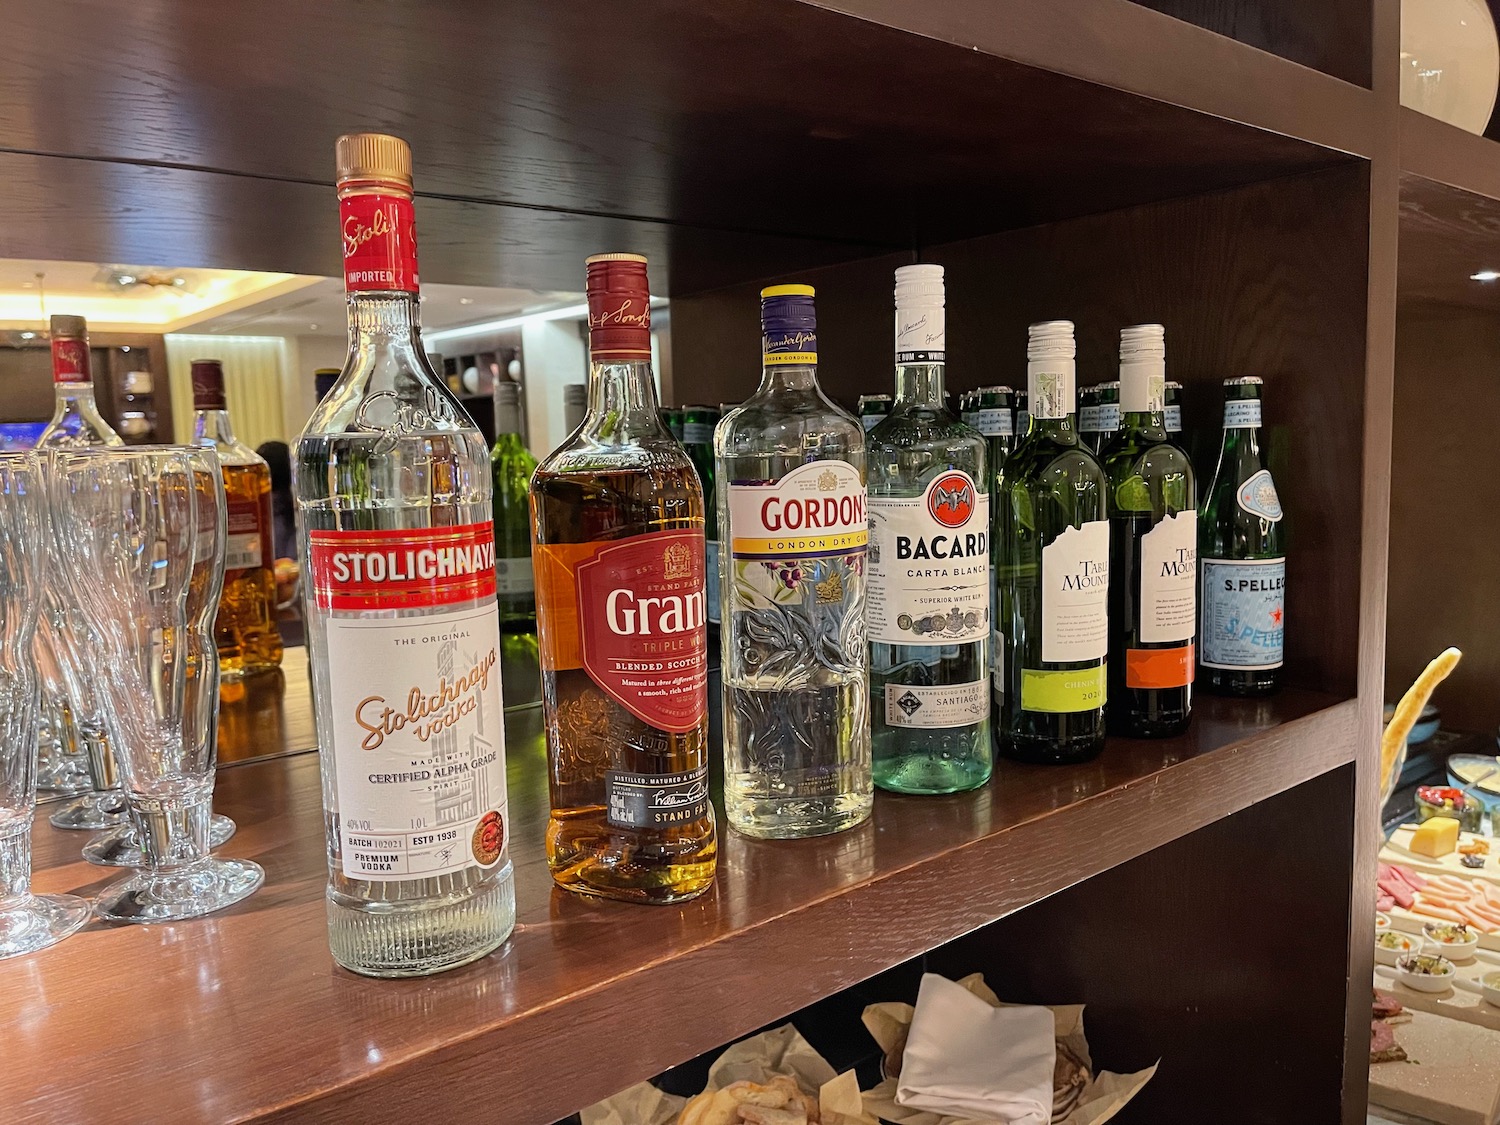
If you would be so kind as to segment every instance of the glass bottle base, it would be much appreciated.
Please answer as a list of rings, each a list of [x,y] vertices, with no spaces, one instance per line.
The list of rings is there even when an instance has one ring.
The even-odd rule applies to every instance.
[[[1002,742],[1000,752],[1005,758],[1022,763],[1046,765],[1069,765],[1087,762],[1097,757],[1104,748],[1104,738],[1093,738],[1073,740],[1062,742],[1039,738],[1019,738],[1009,737]]]
[[[141,868],[147,863],[133,823],[126,819],[116,827],[93,838],[82,850],[83,859],[94,865]],[[232,819],[221,814],[213,814],[209,821],[209,846],[215,849],[226,842],[235,834],[237,827]]]
[[[104,920],[127,923],[152,923],[193,918],[217,911],[245,899],[264,883],[264,871],[257,864],[244,860],[209,857],[183,866],[141,871],[107,888],[96,901],[95,912]]]
[[[873,768],[875,785],[883,790],[910,795],[945,795],[973,790],[987,783],[993,773],[993,761],[989,753],[980,758],[943,756],[923,753],[910,753],[883,758],[877,755]]]
[[[797,839],[832,834],[856,827],[870,817],[873,806],[873,793],[825,798],[791,798],[737,797],[726,791],[725,800],[726,819],[734,830],[749,837],[768,839]]]
[[[663,881],[656,885],[642,885],[637,882],[622,879],[608,866],[594,861],[556,868],[552,872],[554,882],[562,889],[584,895],[650,905],[668,905],[688,901],[706,892],[713,884],[715,863],[692,865],[707,871],[675,869],[663,873]]]
[[[419,977],[454,969],[484,957],[501,946],[513,932],[516,918],[512,865],[507,861],[502,871],[470,893],[442,898],[400,903],[381,903],[351,899],[330,888],[326,896],[330,951],[335,961],[348,970],[366,976],[385,978]]]
[[[85,925],[91,916],[90,904],[84,899],[70,895],[28,895],[0,911],[0,959],[31,953],[56,944]]]
[[[1279,669],[1274,671],[1264,671],[1252,670],[1240,671],[1221,669],[1200,668],[1197,673],[1197,685],[1213,694],[1237,697],[1264,697],[1276,693],[1280,687]]]

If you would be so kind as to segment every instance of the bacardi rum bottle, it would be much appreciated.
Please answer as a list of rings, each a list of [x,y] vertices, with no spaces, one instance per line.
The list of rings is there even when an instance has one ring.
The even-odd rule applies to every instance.
[[[709,800],[704,501],[692,461],[661,420],[652,376],[647,259],[635,254],[602,254],[586,259],[591,353],[587,412],[581,426],[540,465],[533,477],[534,559],[551,802],[546,848],[553,879],[569,891],[646,903],[672,903],[703,893],[713,882],[717,853],[714,813]]]
[[[284,651],[275,618],[276,589],[272,540],[270,468],[265,461],[234,435],[227,410],[222,364],[218,359],[194,360],[190,368],[195,414],[192,443],[216,450],[224,480],[227,508],[227,532],[223,594],[214,625],[222,678],[231,680],[279,667]]]
[[[295,485],[310,576],[306,605],[329,852],[328,922],[333,957],[353,971],[376,976],[420,976],[468,963],[500,946],[512,930],[515,914],[507,812],[489,455],[480,432],[431,367],[421,346],[410,152],[404,141],[376,133],[340,137],[336,156],[351,348],[338,382],[318,405],[297,444]]]

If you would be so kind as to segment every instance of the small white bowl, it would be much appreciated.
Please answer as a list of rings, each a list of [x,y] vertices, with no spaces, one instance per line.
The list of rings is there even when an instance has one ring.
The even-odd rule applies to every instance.
[[[1477,931],[1473,927],[1469,927],[1468,938],[1462,941],[1444,940],[1435,933],[1434,929],[1451,923],[1429,922],[1424,924],[1423,933],[1427,941],[1440,947],[1443,955],[1452,959],[1471,959],[1478,946],[1479,938]]]
[[[1390,916],[1386,913],[1377,911],[1375,917],[1375,928],[1378,933],[1390,929],[1392,924]]]
[[[1417,940],[1410,935],[1398,933],[1397,931],[1385,931],[1402,939],[1403,945],[1399,948],[1390,948],[1383,945],[1377,940],[1374,946],[1375,959],[1378,964],[1395,966],[1400,957],[1417,950],[1418,944]],[[1383,935],[1377,934],[1377,938]]]
[[[1491,1005],[1500,1006],[1500,972],[1492,972],[1484,975],[1480,981],[1483,999]]]
[[[1396,964],[1398,977],[1405,986],[1415,991],[1427,993],[1438,993],[1450,990],[1457,969],[1448,958],[1438,955],[1439,970],[1437,974],[1412,972],[1407,966],[1408,960],[1419,955],[1409,954],[1402,957]]]

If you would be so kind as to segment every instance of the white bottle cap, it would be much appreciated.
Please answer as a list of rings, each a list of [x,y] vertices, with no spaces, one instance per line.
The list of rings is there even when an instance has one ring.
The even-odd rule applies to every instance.
[[[1028,354],[1028,409],[1031,417],[1041,419],[1060,419],[1076,412],[1074,387],[1076,347],[1073,322],[1064,320],[1034,324],[1029,327]]]
[[[945,349],[945,292],[942,266],[934,264],[915,264],[897,268],[895,272],[896,348],[898,362],[943,362]]]
[[[1076,346],[1073,322],[1065,320],[1035,323],[1028,328],[1028,360],[1056,358],[1073,359],[1076,355]]]
[[[1158,324],[1144,324],[1122,328],[1120,344],[1120,408],[1124,413],[1163,412],[1165,397],[1165,360],[1164,327]]]

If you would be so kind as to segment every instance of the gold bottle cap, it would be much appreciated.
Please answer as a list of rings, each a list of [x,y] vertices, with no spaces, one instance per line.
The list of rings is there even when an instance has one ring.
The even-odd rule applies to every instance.
[[[336,166],[338,183],[342,186],[352,181],[375,181],[402,185],[409,191],[413,188],[411,151],[407,143],[400,138],[391,135],[375,133],[358,133],[340,136],[336,143]]]
[[[87,335],[86,321],[84,317],[74,315],[54,314],[50,318],[50,335],[54,337],[77,339],[83,338]]]
[[[630,262],[647,263],[647,258],[641,254],[619,252],[602,253],[589,256],[585,260],[586,266],[602,262]]]

